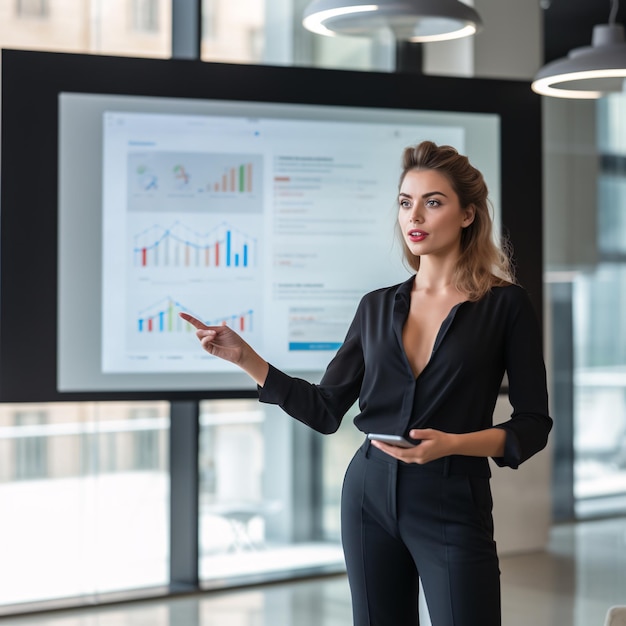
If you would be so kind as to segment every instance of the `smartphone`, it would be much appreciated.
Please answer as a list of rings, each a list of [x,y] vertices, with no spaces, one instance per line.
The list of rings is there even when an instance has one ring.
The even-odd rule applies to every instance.
[[[420,441],[413,442],[409,441],[402,436],[385,434],[372,433],[368,434],[368,439],[381,441],[389,444],[404,448],[411,448],[418,444]]]

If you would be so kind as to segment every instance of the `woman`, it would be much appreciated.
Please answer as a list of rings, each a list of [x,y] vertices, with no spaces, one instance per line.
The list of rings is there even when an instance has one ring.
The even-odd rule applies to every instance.
[[[500,466],[516,467],[545,446],[552,422],[548,414],[545,372],[539,326],[526,292],[514,283],[508,257],[493,243],[487,188],[481,173],[453,148],[426,141],[405,150],[398,199],[398,224],[406,261],[415,272],[408,281],[364,295],[344,341],[318,386],[287,375],[266,362],[229,327],[208,327],[186,314],[180,315],[195,326],[204,350],[237,364],[258,383],[260,401],[279,404],[286,412],[324,434],[336,431],[345,413],[358,398],[360,411],[353,423],[365,433],[393,434],[412,440],[408,449],[369,438],[355,454],[346,473],[342,494],[342,539],[352,597],[354,626],[413,626],[418,624],[418,580],[420,576],[433,626],[497,626],[501,625],[499,569],[493,533],[489,456]],[[506,371],[513,414],[507,422],[493,426],[493,410]]]

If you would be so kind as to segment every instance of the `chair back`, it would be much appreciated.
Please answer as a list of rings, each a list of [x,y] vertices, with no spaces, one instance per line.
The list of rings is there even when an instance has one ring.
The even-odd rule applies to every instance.
[[[608,609],[605,621],[604,626],[626,626],[626,606],[614,606]]]

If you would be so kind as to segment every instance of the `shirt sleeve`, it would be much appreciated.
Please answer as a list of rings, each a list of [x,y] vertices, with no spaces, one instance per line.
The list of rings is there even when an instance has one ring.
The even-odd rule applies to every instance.
[[[514,309],[507,331],[506,348],[506,366],[509,390],[509,398],[513,411],[509,420],[496,426],[506,431],[505,450],[503,456],[493,460],[500,466],[508,466],[515,469],[522,463],[546,446],[549,433],[553,423],[548,411],[548,396],[541,334],[539,324],[530,300],[525,292],[517,290],[520,295],[519,302]]]
[[[319,384],[314,384],[300,378],[291,376],[271,365],[263,387],[258,386],[259,400],[264,403],[276,404],[288,414],[319,432],[326,434],[333,433],[338,429],[345,414],[358,398],[363,377],[364,363],[360,328],[361,304],[343,343],[328,366]]]

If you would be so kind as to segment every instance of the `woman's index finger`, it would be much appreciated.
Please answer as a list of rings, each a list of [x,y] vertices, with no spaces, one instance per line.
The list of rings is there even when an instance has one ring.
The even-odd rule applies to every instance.
[[[179,312],[179,316],[186,321],[194,326],[197,330],[205,330],[210,328],[200,320],[189,314],[184,312]]]

